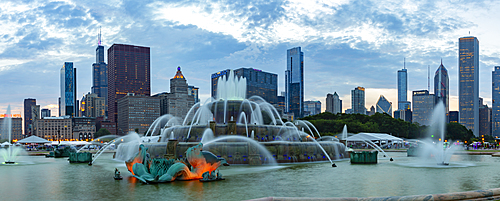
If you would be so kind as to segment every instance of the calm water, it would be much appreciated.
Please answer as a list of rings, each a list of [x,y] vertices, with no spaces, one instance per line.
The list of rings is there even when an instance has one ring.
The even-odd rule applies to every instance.
[[[30,156],[20,157],[18,165],[0,165],[0,196],[1,200],[110,200],[130,200],[159,199],[192,200],[236,200],[257,198],[271,196],[304,197],[359,197],[413,195],[419,194],[457,192],[500,187],[500,157],[482,156],[454,155],[450,163],[461,167],[445,168],[418,168],[407,165],[418,164],[417,159],[406,157],[406,153],[388,153],[396,160],[390,163],[388,158],[379,159],[379,163],[375,165],[351,165],[348,160],[337,161],[338,168],[332,168],[329,163],[298,164],[275,167],[232,166],[228,167],[222,167],[220,171],[226,179],[225,181],[202,183],[198,181],[178,181],[170,183],[149,185],[142,184],[130,175],[126,169],[124,163],[111,160],[111,154],[103,154],[92,167],[85,164],[69,164],[66,159],[60,159]],[[113,180],[114,167],[119,168],[125,180],[119,181]]]

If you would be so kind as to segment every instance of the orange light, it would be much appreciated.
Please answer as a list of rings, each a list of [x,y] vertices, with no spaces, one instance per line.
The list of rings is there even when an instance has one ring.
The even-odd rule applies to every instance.
[[[439,138],[439,141],[441,141],[441,138]]]

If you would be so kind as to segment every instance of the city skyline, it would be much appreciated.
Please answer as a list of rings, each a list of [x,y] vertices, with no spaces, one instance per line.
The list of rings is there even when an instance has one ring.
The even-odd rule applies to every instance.
[[[172,68],[183,65],[183,73],[192,79],[190,84],[198,86],[202,102],[210,96],[210,74],[223,69],[235,69],[243,67],[251,67],[278,74],[278,93],[284,91],[284,70],[286,66],[284,51],[293,47],[301,46],[305,56],[304,80],[304,100],[320,100],[325,110],[325,95],[336,91],[344,101],[343,110],[350,107],[350,89],[363,85],[366,89],[366,109],[375,104],[379,96],[383,95],[394,104],[397,100],[396,72],[403,67],[402,58],[407,57],[408,81],[409,91],[427,89],[427,64],[436,69],[442,57],[450,75],[450,111],[458,111],[458,37],[473,35],[482,41],[480,60],[480,96],[491,106],[491,70],[500,63],[498,46],[500,42],[493,36],[498,27],[487,19],[498,15],[492,11],[500,7],[499,3],[467,3],[452,5],[442,2],[427,4],[418,2],[369,4],[363,6],[355,2],[334,4],[329,6],[307,5],[296,2],[254,4],[250,1],[249,6],[274,15],[264,16],[251,12],[243,5],[222,9],[223,5],[215,3],[211,13],[194,4],[146,3],[139,6],[125,2],[114,5],[99,4],[97,10],[90,2],[26,4],[7,1],[1,3],[2,13],[13,18],[1,20],[3,27],[8,25],[12,28],[3,32],[4,37],[0,42],[4,46],[0,50],[0,75],[4,81],[2,88],[5,94],[0,99],[1,109],[5,111],[8,104],[12,105],[12,113],[22,113],[22,100],[35,97],[42,108],[54,109],[57,105],[59,85],[56,72],[63,62],[73,62],[78,71],[77,98],[90,91],[92,84],[92,65],[95,61],[95,52],[98,30],[101,25],[104,49],[120,43],[151,47],[151,94],[168,91]],[[331,24],[320,20],[319,25],[298,23],[302,18],[301,13],[316,13],[310,19],[331,19]],[[461,16],[452,12],[471,6],[477,8]],[[48,19],[48,24],[29,17],[39,14],[41,19]],[[131,14],[126,11],[133,7],[143,12]],[[192,18],[182,13],[182,9],[192,10]],[[365,18],[360,12],[368,12],[377,17]],[[234,17],[236,24],[229,24],[228,16]],[[352,17],[346,18],[341,11],[352,13]],[[335,29],[326,29],[321,25],[334,25]],[[242,17],[233,15],[239,11],[245,13]],[[433,14],[431,10],[440,10],[439,15]],[[262,32],[261,26],[271,29]],[[67,19],[62,19],[64,15],[72,15]],[[486,13],[474,17],[474,13]],[[302,36],[293,35],[294,30]],[[219,24],[212,24],[220,18]],[[52,110],[52,114],[57,114],[57,110]],[[165,33],[172,37],[164,38]],[[383,12],[381,8],[390,8]],[[247,25],[246,21],[255,25]],[[345,18],[345,22],[338,21]]]

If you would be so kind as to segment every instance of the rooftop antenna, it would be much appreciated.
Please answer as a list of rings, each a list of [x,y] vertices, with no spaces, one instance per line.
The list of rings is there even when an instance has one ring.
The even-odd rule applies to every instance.
[[[100,27],[98,37],[98,46],[101,46],[101,41],[102,43],[101,38],[101,25]]]
[[[406,69],[405,64],[405,56],[404,59],[404,69]]]

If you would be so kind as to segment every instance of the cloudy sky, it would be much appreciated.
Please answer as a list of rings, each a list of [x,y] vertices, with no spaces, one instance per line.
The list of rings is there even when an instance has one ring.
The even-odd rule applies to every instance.
[[[106,49],[115,43],[149,46],[151,50],[151,66],[152,94],[169,90],[169,79],[175,75],[176,67],[181,66],[188,83],[199,87],[202,101],[210,96],[210,74],[221,70],[251,67],[278,74],[280,92],[284,90],[284,72],[286,68],[286,50],[301,45],[305,59],[305,100],[322,100],[324,106],[326,94],[337,92],[344,101],[344,109],[350,108],[350,90],[358,86],[366,87],[366,107],[374,106],[380,95],[384,95],[397,109],[397,70],[403,68],[403,60],[406,56],[410,91],[427,89],[427,66],[430,65],[432,77],[442,58],[450,76],[451,110],[458,110],[458,68],[458,38],[470,35],[478,37],[480,44],[480,95],[491,106],[491,72],[495,65],[500,65],[500,24],[500,1],[435,0],[423,1],[408,1],[400,0],[388,1],[368,0],[304,1],[294,0],[269,2],[257,0],[241,1],[153,1],[89,0],[41,1],[1,0],[0,5],[0,109],[2,114],[10,104],[14,113],[21,113],[24,98],[36,98],[40,107],[53,109],[51,113],[57,115],[57,102],[59,95],[59,71],[64,62],[73,62],[77,70],[78,99],[90,91],[98,30],[102,27],[103,43]]]

